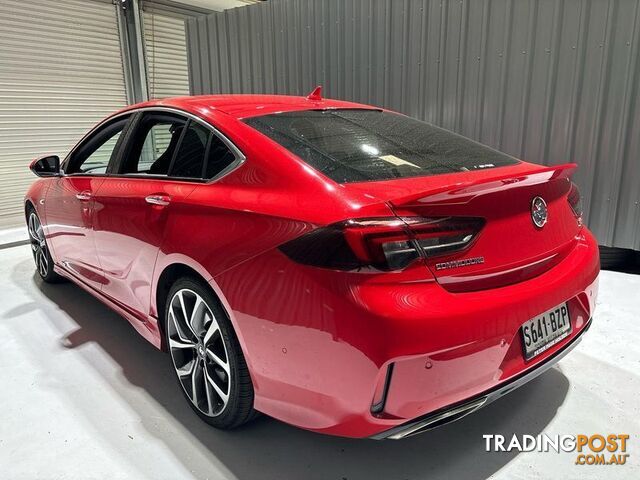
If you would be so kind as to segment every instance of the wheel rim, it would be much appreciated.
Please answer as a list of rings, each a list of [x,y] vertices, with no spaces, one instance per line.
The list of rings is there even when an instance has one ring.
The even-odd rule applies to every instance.
[[[28,230],[30,238],[31,246],[37,270],[42,277],[46,277],[49,267],[49,263],[46,242],[42,226],[37,215],[35,213],[31,213],[28,222]]]
[[[228,403],[232,380],[230,372],[229,359],[219,325],[211,310],[201,296],[189,289],[182,289],[175,293],[170,302],[168,312],[168,326],[169,347],[175,370],[183,389],[195,407],[206,416],[214,417],[223,412]]]

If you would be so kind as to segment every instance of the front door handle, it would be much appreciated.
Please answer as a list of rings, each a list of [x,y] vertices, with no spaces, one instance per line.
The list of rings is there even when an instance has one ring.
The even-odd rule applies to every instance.
[[[162,194],[154,194],[146,197],[145,200],[148,203],[154,205],[165,206],[169,205],[170,201],[170,197],[168,195]]]
[[[87,201],[91,200],[92,196],[92,194],[90,191],[86,190],[81,192],[80,192],[75,195],[78,200],[83,201]]]

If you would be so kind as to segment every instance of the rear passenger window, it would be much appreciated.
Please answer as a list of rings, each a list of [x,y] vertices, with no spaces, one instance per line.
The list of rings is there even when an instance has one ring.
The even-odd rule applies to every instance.
[[[235,161],[235,156],[221,139],[215,135],[213,135],[209,150],[208,160],[205,173],[205,179],[212,179],[221,173]]]
[[[210,134],[209,130],[199,124],[191,121],[180,143],[174,163],[169,176],[184,178],[202,178],[204,167],[204,161]]]
[[[128,151],[121,173],[133,175],[146,175],[163,176],[167,175],[187,121],[183,118],[172,114],[154,112],[145,114],[140,121]]]
[[[208,180],[216,177],[235,161],[235,156],[227,146],[220,138],[198,123],[191,121],[182,139],[172,168],[168,176],[179,178],[195,178]]]
[[[209,128],[198,122],[173,113],[157,112],[144,113],[140,118],[119,173],[127,175],[143,176],[147,175],[183,179],[208,180],[213,179],[235,162],[235,156],[222,139],[212,132]]]
[[[143,144],[141,153],[137,168],[138,173],[150,173],[158,175],[166,175],[170,164],[171,157],[173,153],[173,148],[170,147],[173,139],[174,147],[180,135],[183,126],[178,123],[160,122],[151,126]]]

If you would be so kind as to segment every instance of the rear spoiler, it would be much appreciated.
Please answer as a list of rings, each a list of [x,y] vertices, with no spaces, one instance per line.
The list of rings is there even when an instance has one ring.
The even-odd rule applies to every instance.
[[[547,167],[541,166],[513,174],[490,175],[477,179],[443,186],[432,190],[428,193],[414,194],[401,198],[394,199],[392,203],[397,206],[411,204],[434,205],[445,205],[466,203],[478,196],[498,191],[543,183],[553,180],[564,179],[569,179],[578,166],[574,162],[560,165]]]

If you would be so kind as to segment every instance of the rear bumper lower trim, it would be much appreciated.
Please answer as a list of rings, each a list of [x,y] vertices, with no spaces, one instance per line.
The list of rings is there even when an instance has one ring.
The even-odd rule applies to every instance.
[[[388,439],[400,439],[423,432],[448,423],[458,420],[498,399],[532,380],[551,368],[577,345],[586,331],[590,328],[592,321],[591,317],[582,330],[564,347],[531,370],[525,372],[505,383],[471,398],[428,414],[370,437],[377,440]]]

